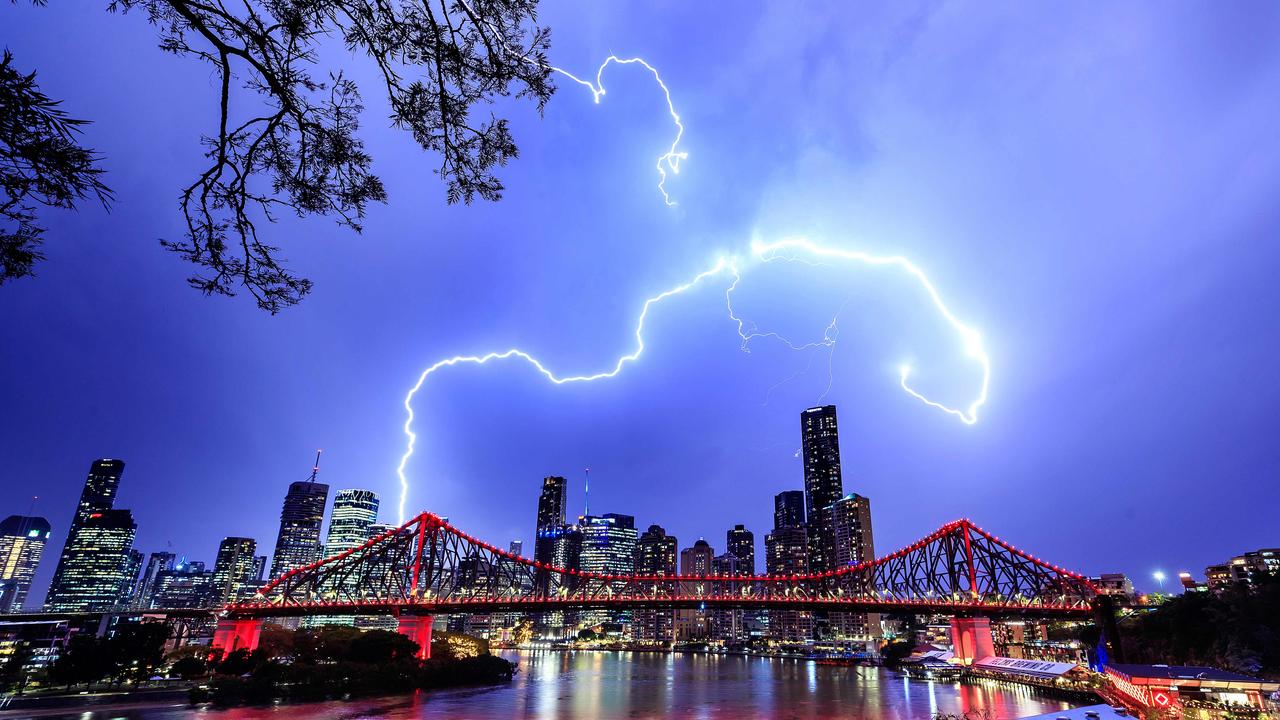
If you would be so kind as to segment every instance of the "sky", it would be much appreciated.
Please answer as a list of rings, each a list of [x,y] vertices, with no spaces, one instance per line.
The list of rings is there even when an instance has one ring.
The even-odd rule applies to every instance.
[[[897,365],[912,361],[914,387],[950,407],[972,403],[982,375],[916,282],[900,272],[837,262],[752,264],[732,296],[737,313],[800,343],[817,340],[839,312],[837,344],[799,352],[760,338],[744,353],[718,277],[651,307],[642,357],[611,380],[557,387],[517,361],[451,369],[432,375],[414,400],[418,449],[407,466],[409,515],[426,509],[495,544],[531,539],[541,477],[571,478],[570,513],[582,513],[584,468],[591,468],[590,511],[633,514],[640,529],[657,522],[686,545],[703,536],[720,552],[734,523],[754,530],[760,558],[776,492],[801,488],[799,411],[821,402],[838,406],[845,490],[871,497],[876,550],[885,554],[961,516],[1055,563],[1086,573],[1125,572],[1149,590],[1153,571],[1192,571],[1280,541],[1280,376],[1277,372],[1280,150],[1280,7],[1270,3],[743,3],[724,7],[671,1],[640,3],[544,2],[539,19],[552,30],[551,63],[588,76],[608,54],[643,57],[660,70],[686,128],[682,172],[667,182],[675,207],[663,204],[653,165],[674,132],[659,87],[638,67],[609,68],[603,100],[562,79],[542,118],[527,104],[504,100],[493,110],[510,118],[521,157],[499,172],[507,190],[501,202],[448,206],[433,157],[393,127],[367,61],[329,47],[323,60],[361,83],[366,105],[361,133],[390,194],[357,236],[325,219],[282,219],[267,236],[316,288],[302,304],[271,317],[248,298],[204,298],[183,282],[190,269],[158,243],[181,234],[177,195],[202,165],[198,138],[216,123],[216,78],[202,63],[162,53],[143,13],[108,14],[101,3],[0,7],[0,39],[71,115],[92,119],[84,143],[102,152],[115,206],[43,213],[48,243],[37,277],[0,286],[0,514],[36,512],[55,526],[34,594],[47,586],[90,461],[103,456],[126,460],[117,506],[134,511],[140,551],[168,550],[211,564],[222,536],[251,535],[269,552],[287,484],[308,477],[315,449],[324,448],[319,477],[332,487],[378,491],[384,522],[396,522],[405,394],[425,367],[442,358],[522,347],[561,375],[601,372],[634,348],[634,325],[645,299],[688,280],[723,255],[744,254],[752,241],[804,236],[831,247],[906,256],[925,271],[956,316],[979,331],[991,361],[990,395],[973,426],[919,402],[898,387]]]

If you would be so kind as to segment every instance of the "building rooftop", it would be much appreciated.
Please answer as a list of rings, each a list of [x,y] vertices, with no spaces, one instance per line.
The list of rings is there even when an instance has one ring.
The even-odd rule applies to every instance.
[[[1109,667],[1131,677],[1171,679],[1187,679],[1226,682],[1261,682],[1258,678],[1207,666],[1181,666],[1130,664],[1110,664]]]

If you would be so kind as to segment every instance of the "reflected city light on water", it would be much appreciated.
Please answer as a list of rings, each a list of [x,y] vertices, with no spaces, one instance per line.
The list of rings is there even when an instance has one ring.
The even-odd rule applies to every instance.
[[[169,707],[94,714],[92,719],[161,720],[415,720],[431,718],[466,718],[476,720],[520,718],[587,720],[592,719],[704,718],[710,720],[767,717],[811,718],[850,717],[871,720],[930,717],[933,713],[990,712],[991,720],[1006,720],[1066,709],[1070,704],[1033,695],[1025,689],[985,683],[968,684],[909,680],[884,668],[821,666],[803,660],[679,653],[565,652],[543,650],[506,654],[521,667],[512,683],[491,687],[422,692],[400,697],[216,711]],[[63,717],[80,718],[79,713]]]

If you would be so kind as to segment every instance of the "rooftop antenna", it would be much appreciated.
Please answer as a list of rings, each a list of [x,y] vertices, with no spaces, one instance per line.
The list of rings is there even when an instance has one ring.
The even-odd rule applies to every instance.
[[[584,517],[589,516],[589,479],[590,467],[585,468],[584,512]]]
[[[312,471],[307,482],[310,483],[315,483],[317,478],[319,467],[320,458],[322,450],[317,448],[315,461],[313,465]]]
[[[39,500],[39,496],[32,496],[28,514],[33,516],[35,506],[38,500]]]

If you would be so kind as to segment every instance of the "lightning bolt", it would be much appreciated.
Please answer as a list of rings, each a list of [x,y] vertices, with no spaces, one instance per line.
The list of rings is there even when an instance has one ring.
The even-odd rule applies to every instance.
[[[584,79],[565,69],[542,62],[516,50],[504,40],[505,34],[487,20],[479,19],[492,31],[505,51],[520,61],[561,74],[590,91],[595,104],[599,104],[601,99],[606,93],[602,77],[610,64],[629,65],[640,65],[651,74],[664,95],[669,114],[677,130],[669,150],[657,158],[656,168],[660,176],[658,187],[667,206],[675,206],[665,187],[669,169],[672,175],[678,174],[681,161],[687,158],[687,153],[677,150],[685,129],[672,100],[670,91],[656,68],[638,56],[624,59],[613,55],[608,56],[597,69],[594,82]],[[476,19],[486,17],[476,11],[464,0],[459,0],[471,18]]]
[[[739,317],[732,306],[732,293],[739,286],[746,261],[737,256],[721,256],[716,262],[687,281],[646,299],[642,306],[633,331],[634,345],[632,352],[616,357],[607,369],[588,374],[560,375],[527,351],[515,348],[475,355],[459,355],[437,361],[424,369],[403,400],[406,415],[403,431],[407,439],[406,449],[397,468],[401,491],[398,508],[400,522],[403,523],[409,487],[406,470],[415,450],[417,435],[413,429],[414,417],[413,400],[431,376],[444,369],[464,365],[486,365],[494,361],[517,359],[527,364],[548,381],[557,385],[592,382],[617,377],[626,366],[639,360],[645,349],[644,328],[651,309],[666,299],[682,294],[714,276],[725,275],[731,278],[724,295],[728,317],[736,326],[743,350],[748,351],[751,340],[759,338],[775,339],[796,350],[833,345],[837,331],[835,318],[827,327],[821,340],[799,346],[777,333],[757,331],[754,324]],[[968,425],[976,424],[978,408],[986,402],[990,375],[990,362],[977,331],[960,321],[943,301],[935,286],[921,269],[903,256],[879,256],[860,251],[825,246],[803,238],[790,238],[770,243],[752,242],[748,259],[761,265],[780,260],[803,260],[803,256],[822,259],[837,259],[865,265],[897,267],[917,281],[940,314],[962,338],[966,355],[979,363],[982,369],[982,380],[978,396],[964,409],[952,408],[932,400],[910,387],[906,381],[912,369],[905,364],[900,367],[900,385],[907,393],[930,406],[955,416]]]
[[[641,58],[636,57],[623,59],[610,54],[597,69],[594,83],[580,78],[565,70],[554,66],[546,67],[565,76],[576,83],[585,87],[591,92],[595,103],[599,104],[601,99],[606,93],[602,79],[604,72],[611,63],[623,65],[638,64],[651,73],[664,95],[670,117],[678,130],[668,150],[657,158],[656,168],[660,176],[658,187],[667,206],[675,206],[665,187],[669,171],[678,175],[681,161],[687,158],[687,153],[678,149],[685,129],[673,103],[670,91],[656,68]]]

